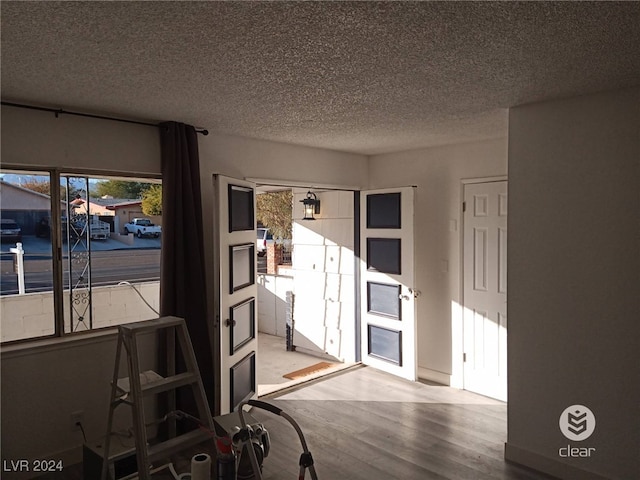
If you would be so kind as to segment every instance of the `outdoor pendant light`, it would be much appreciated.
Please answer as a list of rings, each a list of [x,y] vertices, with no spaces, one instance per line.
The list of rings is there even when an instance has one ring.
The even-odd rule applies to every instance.
[[[307,197],[299,202],[303,203],[304,211],[304,215],[303,220],[315,220],[314,214],[320,214],[320,200],[318,200],[316,194],[309,191],[306,196]]]

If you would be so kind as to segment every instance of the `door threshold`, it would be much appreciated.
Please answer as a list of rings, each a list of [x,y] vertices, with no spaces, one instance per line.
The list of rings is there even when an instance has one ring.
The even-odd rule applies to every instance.
[[[361,362],[357,363],[341,363],[316,373],[310,374],[304,377],[279,384],[269,385],[258,385],[258,398],[270,398],[299,389],[326,379],[364,366]]]

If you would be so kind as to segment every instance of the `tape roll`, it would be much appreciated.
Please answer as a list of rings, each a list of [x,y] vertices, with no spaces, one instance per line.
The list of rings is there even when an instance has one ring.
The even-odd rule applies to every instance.
[[[200,453],[193,456],[191,462],[191,480],[211,480],[211,458],[208,454],[204,453]]]

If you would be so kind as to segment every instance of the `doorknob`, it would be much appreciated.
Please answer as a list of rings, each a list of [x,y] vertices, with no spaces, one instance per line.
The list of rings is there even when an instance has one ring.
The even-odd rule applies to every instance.
[[[421,293],[419,290],[408,288],[408,292],[414,297],[412,298],[417,298]],[[400,294],[399,293],[398,298],[402,300],[410,300],[412,296],[404,294]]]
[[[236,325],[236,321],[234,320],[227,319],[225,322],[225,324],[227,327],[234,326]]]

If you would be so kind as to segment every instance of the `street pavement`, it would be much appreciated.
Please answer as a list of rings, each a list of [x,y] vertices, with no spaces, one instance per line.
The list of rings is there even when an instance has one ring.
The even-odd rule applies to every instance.
[[[133,245],[128,245],[117,240],[112,239],[100,240],[91,240],[91,251],[127,250],[126,249],[161,249],[161,237],[157,238],[141,238],[133,237]],[[31,235],[25,235],[22,240],[23,248],[26,254],[51,255],[51,243],[49,239],[45,238],[41,238]],[[15,248],[15,242],[3,242],[0,247],[0,254],[10,254],[9,248]],[[67,250],[65,241],[64,246],[63,250]]]
[[[113,239],[91,241],[91,282],[94,286],[116,284],[121,281],[158,281],[160,274],[160,253],[161,239],[133,237],[133,245],[128,245]],[[53,284],[51,245],[50,240],[33,236],[24,236],[23,240],[26,293],[35,292],[51,291]],[[15,247],[15,243],[2,243],[0,253],[1,266],[0,291],[2,295],[17,294],[17,275],[14,269],[14,254],[8,252],[10,248]],[[63,246],[63,284],[68,286],[69,276],[68,248],[66,242]],[[72,276],[82,275],[82,266],[74,262]]]

